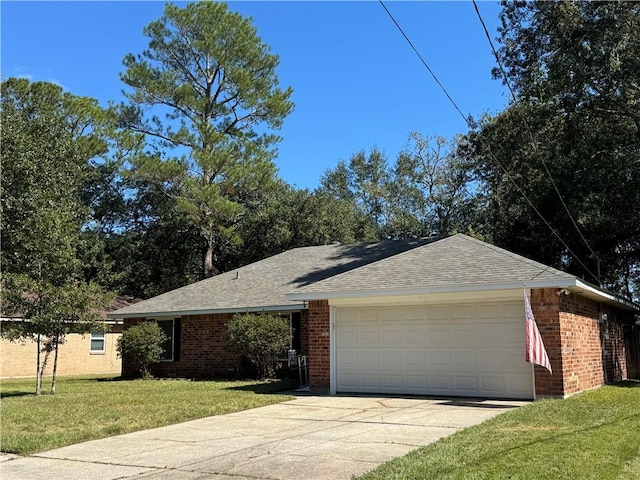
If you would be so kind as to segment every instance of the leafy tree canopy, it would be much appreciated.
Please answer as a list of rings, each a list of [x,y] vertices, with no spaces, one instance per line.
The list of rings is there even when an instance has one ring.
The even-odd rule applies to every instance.
[[[217,258],[225,247],[238,241],[236,227],[259,190],[275,178],[274,147],[279,138],[269,131],[279,128],[293,107],[290,88],[280,89],[275,71],[279,60],[261,40],[250,20],[228,10],[224,3],[205,1],[190,3],[183,8],[167,4],[163,17],[149,24],[143,31],[149,39],[149,47],[139,55],[127,55],[124,60],[125,71],[120,77],[132,89],[127,95],[131,102],[120,110],[120,125],[144,135],[151,143],[152,150],[131,160],[132,172],[139,178],[162,187],[177,203],[180,210],[199,230],[204,245],[203,276],[209,276],[215,272]]]
[[[0,203],[2,210],[2,314],[18,315],[28,319],[1,333],[10,338],[35,338],[38,344],[36,393],[40,393],[42,374],[50,353],[54,353],[52,393],[55,393],[55,378],[59,344],[63,343],[65,335],[72,332],[86,333],[100,327],[95,310],[105,305],[108,299],[97,286],[85,284],[82,277],[83,263],[77,252],[83,241],[82,229],[90,218],[90,208],[86,202],[86,183],[90,182],[94,171],[90,161],[106,151],[105,143],[92,132],[92,118],[100,118],[101,111],[94,100],[65,93],[57,85],[41,82],[31,83],[24,79],[10,79],[3,82],[1,103],[3,160],[0,187]]]
[[[589,281],[603,284],[626,295],[637,294],[640,275],[640,168],[640,4],[633,2],[508,2],[502,8],[499,57],[506,71],[506,79],[517,97],[503,113],[483,119],[479,132],[469,135],[474,147],[475,170],[483,182],[489,229],[487,233],[498,245],[585,277]],[[552,228],[543,222],[524,198],[523,192]]]

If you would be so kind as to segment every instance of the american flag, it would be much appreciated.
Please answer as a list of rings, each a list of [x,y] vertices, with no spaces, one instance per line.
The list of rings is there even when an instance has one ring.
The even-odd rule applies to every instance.
[[[539,365],[545,368],[551,373],[552,373],[551,365],[541,336],[536,323],[530,303],[530,302],[525,289],[524,294],[525,309],[526,327],[526,355],[525,360],[527,362]]]

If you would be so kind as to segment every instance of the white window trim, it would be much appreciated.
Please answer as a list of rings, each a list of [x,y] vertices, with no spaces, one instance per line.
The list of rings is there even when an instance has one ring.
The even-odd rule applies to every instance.
[[[106,352],[106,332],[92,332],[91,331],[89,340],[90,346],[90,354],[93,355],[104,355]],[[94,339],[94,335],[100,335],[102,336],[101,341],[102,339],[102,349],[100,350],[94,350],[92,347],[92,343]],[[95,338],[95,340],[100,340],[100,338]]]

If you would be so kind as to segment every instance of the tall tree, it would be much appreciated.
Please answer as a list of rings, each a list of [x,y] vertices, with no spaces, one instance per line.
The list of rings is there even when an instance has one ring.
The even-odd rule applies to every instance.
[[[450,143],[440,136],[428,137],[413,131],[409,136],[408,147],[399,154],[392,175],[392,221],[387,229],[395,232],[395,236],[413,236],[446,235],[456,231],[466,231],[473,223],[477,202],[472,192],[473,182],[465,160],[458,155],[460,137]]]
[[[236,241],[236,228],[245,213],[246,206],[255,201],[256,193],[275,178],[274,146],[280,139],[269,131],[278,129],[293,107],[290,88],[280,89],[276,70],[279,60],[261,40],[250,20],[228,10],[224,3],[201,1],[187,4],[183,9],[169,3],[165,8],[163,17],[145,27],[144,33],[149,39],[149,48],[139,55],[127,55],[123,62],[126,69],[121,78],[132,90],[127,96],[131,103],[121,109],[121,125],[146,136],[154,150],[131,161],[132,169],[140,178],[164,188],[167,195],[175,199],[179,208],[198,228],[204,244],[203,276],[209,276],[216,272],[216,262],[223,249]]]
[[[348,162],[341,160],[335,168],[327,171],[321,179],[319,192],[339,200],[352,202],[361,214],[364,222],[360,222],[360,231],[356,235],[363,239],[373,240],[381,238],[384,234],[384,229],[389,217],[388,204],[389,171],[387,159],[383,152],[375,148],[368,153],[363,150],[352,155]]]
[[[514,90],[517,99],[501,114],[483,121],[479,132],[470,136],[476,148],[476,168],[484,182],[491,209],[492,236],[498,244],[576,273],[595,283],[599,282],[626,295],[639,294],[640,269],[640,152],[640,5],[636,2],[600,2],[569,1],[565,2],[505,2],[501,18],[499,57],[505,68],[506,80]],[[524,197],[523,192],[556,234],[537,215]],[[497,68],[493,74],[502,76]]]
[[[90,208],[84,203],[85,183],[91,177],[93,166],[89,161],[105,152],[105,143],[91,131],[89,118],[101,111],[94,100],[65,93],[57,85],[41,82],[31,83],[24,79],[10,79],[3,82],[1,103],[3,156],[0,189],[2,213],[2,309],[4,314],[20,315],[26,319],[10,329],[3,329],[2,334],[12,339],[36,338],[37,346],[37,368],[36,393],[40,395],[43,372],[50,354],[54,354],[53,375],[51,391],[55,394],[55,380],[59,346],[69,332],[88,333],[99,326],[95,309],[104,305],[108,298],[97,287],[85,283],[82,278],[82,264],[78,257],[78,247],[82,240],[81,230],[90,218]]]
[[[358,235],[363,232],[362,225],[365,221],[352,201],[339,199],[322,192],[296,188],[280,180],[271,188],[264,191],[260,202],[249,210],[239,229],[243,242],[235,247],[223,261],[226,270],[252,262],[297,247],[328,244],[334,242],[349,243],[367,239]]]

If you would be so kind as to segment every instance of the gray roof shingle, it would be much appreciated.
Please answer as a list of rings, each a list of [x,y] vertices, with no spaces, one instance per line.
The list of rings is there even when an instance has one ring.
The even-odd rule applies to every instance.
[[[294,293],[296,298],[302,298],[306,295],[314,299],[321,293],[378,292],[396,290],[432,289],[467,286],[500,285],[529,282],[572,280],[574,276],[462,234],[435,241],[405,252],[298,289]]]
[[[343,245],[338,244],[321,246],[296,248],[237,269],[194,283],[111,313],[110,318],[163,315],[248,309],[255,310],[270,307],[288,307],[300,305],[300,301],[286,300],[285,294],[336,275],[426,244],[434,239],[414,239],[412,240],[389,241]]]

